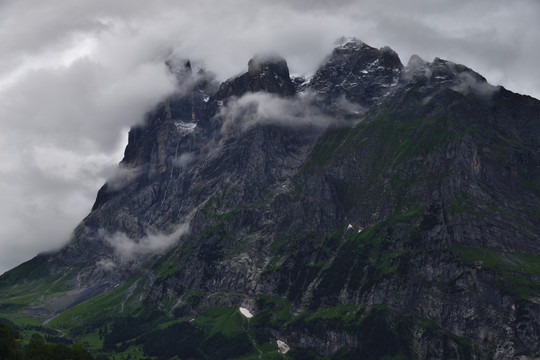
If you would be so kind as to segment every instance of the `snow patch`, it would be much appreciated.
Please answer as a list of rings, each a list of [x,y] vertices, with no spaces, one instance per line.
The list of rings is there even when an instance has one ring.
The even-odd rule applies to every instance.
[[[290,349],[290,347],[284,342],[280,340],[277,340],[278,352],[283,355],[287,353]]]
[[[253,315],[248,309],[241,307],[239,307],[239,310],[243,316],[249,319],[253,317]]]
[[[363,42],[358,39],[354,37],[346,37],[344,36],[336,40],[335,44],[337,48],[342,49],[349,48],[356,49],[360,49],[364,44]]]
[[[175,125],[178,131],[183,135],[188,135],[186,134],[192,133],[197,125],[196,123],[192,123],[190,122],[188,123],[180,121],[179,122],[175,122]]]

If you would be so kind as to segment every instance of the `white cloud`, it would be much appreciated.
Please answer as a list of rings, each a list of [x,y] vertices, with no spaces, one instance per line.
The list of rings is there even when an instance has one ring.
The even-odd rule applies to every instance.
[[[110,234],[104,231],[100,231],[100,235],[113,249],[115,255],[114,259],[100,259],[98,265],[109,269],[113,269],[116,259],[121,264],[129,263],[145,257],[149,255],[153,255],[162,253],[177,243],[181,237],[189,233],[189,223],[179,225],[173,232],[167,234],[159,232],[150,231],[143,237],[139,239],[133,239],[121,232]]]
[[[494,86],[484,81],[480,80],[476,78],[470,73],[466,72],[461,72],[458,76],[456,83],[452,88],[452,90],[465,94],[472,92],[477,95],[484,97],[490,97],[495,91],[499,89],[499,86]]]
[[[309,126],[320,127],[325,127],[329,125],[333,118],[325,114],[315,105],[313,96],[309,94],[300,94],[300,96],[289,98],[280,97],[273,94],[260,92],[258,93],[248,93],[237,99],[233,99],[226,104],[221,110],[219,114],[223,119],[222,133],[237,129],[243,131],[259,124],[268,124],[272,123],[287,127]]]
[[[185,152],[187,153],[183,153],[172,163],[176,166],[184,168],[197,159],[195,153],[189,152]]]
[[[108,190],[113,191],[117,191],[132,183],[141,173],[141,168],[131,168],[123,166],[119,166],[117,167],[111,168],[107,175],[107,182]]]

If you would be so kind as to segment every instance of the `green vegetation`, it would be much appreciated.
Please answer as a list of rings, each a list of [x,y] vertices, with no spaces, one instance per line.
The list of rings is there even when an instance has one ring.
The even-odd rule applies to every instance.
[[[327,299],[335,299],[340,289],[346,287],[353,291],[363,288],[368,288],[375,282],[398,271],[399,267],[411,255],[407,244],[414,242],[419,231],[418,227],[410,224],[419,223],[425,209],[420,206],[396,215],[372,227],[364,229],[360,232],[354,231],[348,231],[343,236],[343,243],[336,253],[335,258],[330,265],[322,270],[320,282],[314,292],[314,298],[322,300]],[[315,299],[315,306],[319,305]]]
[[[278,328],[293,318],[290,312],[291,301],[281,297],[261,296],[256,298],[257,307],[262,310],[254,316],[250,321],[250,325],[256,327],[263,327]]]
[[[118,314],[122,314],[124,309],[134,312],[139,309],[127,306],[134,303],[137,297],[137,291],[128,291],[131,286],[137,286],[138,278],[134,278],[104,293],[79,304],[63,312],[48,323],[52,327],[72,331],[80,326],[87,327],[92,324],[101,322],[104,319],[118,317]]]
[[[519,299],[529,299],[540,294],[540,256],[528,254],[511,252],[496,251],[485,248],[457,248],[463,259],[467,262],[482,269],[495,271],[501,277],[494,284],[501,289],[514,295]]]
[[[42,264],[42,260],[39,256],[8,272],[1,277],[3,290],[0,294],[0,309],[6,309],[9,307],[13,308],[19,305],[25,305],[38,299],[42,300],[49,297],[53,297],[68,290],[69,287],[67,283],[70,273],[64,273],[50,274],[39,270],[39,266],[46,267]],[[29,278],[22,281],[26,274]]]
[[[5,360],[94,360],[94,357],[79,343],[70,346],[60,343],[48,343],[39,335],[35,334],[30,340],[27,346],[22,347],[19,341],[20,335],[17,329],[10,322],[0,322],[0,359]]]
[[[319,166],[323,165],[336,154],[337,154],[339,149],[347,147],[358,130],[352,130],[348,127],[344,127],[327,131],[318,141],[315,147],[313,148],[306,166],[304,169],[305,170],[310,166]]]
[[[410,340],[410,333],[406,330],[411,328],[411,323],[406,317],[397,315],[384,306],[362,307],[347,305],[320,309],[315,312],[305,313],[295,318],[287,324],[287,329],[310,328],[316,333],[317,329],[337,329],[334,331],[346,331],[355,334],[358,339],[362,339],[358,346],[352,349],[344,349],[332,355],[331,359],[349,358],[366,359],[398,358],[409,359],[411,355],[409,344]]]
[[[456,198],[453,202],[448,205],[448,209],[451,214],[455,214],[465,212],[470,212],[473,210],[474,204],[469,194],[467,193],[463,193],[462,195]]]
[[[211,308],[202,313],[193,321],[174,321],[166,326],[160,326],[169,320],[163,314],[155,313],[133,317],[123,317],[115,320],[106,334],[103,347],[106,352],[121,353],[129,349],[138,348],[142,349],[143,354],[161,359],[168,359],[175,356],[182,358],[215,359],[226,359],[239,357],[254,351],[251,341],[244,326],[246,321],[239,313],[237,309],[231,308]]]
[[[21,283],[30,281],[48,275],[48,273],[43,274],[43,269],[46,268],[46,257],[38,255],[32,259],[26,262],[7,272],[0,277],[0,286],[4,287],[9,286],[17,285]]]

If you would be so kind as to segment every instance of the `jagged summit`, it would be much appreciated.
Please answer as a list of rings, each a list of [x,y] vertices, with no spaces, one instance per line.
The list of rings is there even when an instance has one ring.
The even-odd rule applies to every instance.
[[[289,77],[289,71],[287,63],[285,59],[279,55],[275,53],[268,53],[266,54],[257,54],[249,60],[248,65],[248,73],[252,75],[259,75],[266,72],[272,72],[280,77],[285,79]]]
[[[180,58],[171,56],[165,60],[165,64],[168,70],[172,74],[174,74],[178,82],[181,82],[190,77],[193,73],[191,62],[189,59]]]
[[[282,96],[290,96],[295,94],[296,90],[294,85],[290,78],[289,71],[286,61],[281,56],[274,54],[258,54],[248,61],[248,71],[240,76],[228,80],[221,85],[214,99],[221,100],[234,96],[240,96],[248,92],[255,92],[262,91]]]
[[[418,55],[414,54],[409,58],[409,60],[405,68],[408,69],[415,68],[426,64],[427,62],[422,58]]]
[[[436,57],[432,62],[428,62],[417,55],[412,55],[407,65],[403,70],[400,77],[400,85],[405,86],[421,86],[423,93],[432,95],[437,91],[445,89],[449,89],[464,94],[472,93],[486,100],[500,88],[495,86],[490,85],[484,77],[466,66]]]
[[[388,94],[390,89],[397,83],[403,66],[397,54],[391,49],[387,47],[379,49],[374,48],[355,38],[345,38],[340,40],[338,45],[316,73],[312,79],[311,86],[314,90],[325,96],[329,103],[341,97],[368,107],[374,104]]]
[[[348,37],[342,36],[334,42],[335,48],[337,49],[354,48],[358,49],[365,45],[368,46],[364,42],[359,39],[355,37]]]

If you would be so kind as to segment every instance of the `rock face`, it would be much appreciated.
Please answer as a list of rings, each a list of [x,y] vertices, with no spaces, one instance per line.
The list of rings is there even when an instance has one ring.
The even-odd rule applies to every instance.
[[[294,349],[307,349],[323,355],[342,354],[350,358],[378,358],[401,355],[421,359],[472,358],[487,359],[532,358],[540,356],[540,187],[540,101],[489,85],[484,78],[467,67],[436,58],[432,63],[413,55],[406,67],[389,47],[377,50],[355,39],[342,41],[310,80],[299,86],[291,81],[285,60],[276,56],[256,56],[248,62],[248,72],[218,85],[204,73],[193,74],[189,64],[178,78],[193,85],[188,90],[166,99],[149,114],[144,125],[130,130],[129,142],[117,176],[109,180],[99,192],[91,213],[75,231],[72,241],[61,251],[31,260],[54,275],[72,269],[65,281],[73,296],[62,309],[45,302],[39,306],[54,313],[137,278],[124,299],[137,292],[140,296],[132,305],[176,311],[188,307],[193,314],[211,306],[246,306],[256,314],[251,321]],[[225,132],[225,108],[258,91],[281,104],[313,107],[300,116],[333,117],[326,127],[313,127],[309,121],[286,126],[275,116],[233,134]],[[1,277],[3,289],[14,285],[18,269]],[[315,93],[318,103],[301,103],[299,93]],[[195,305],[187,301],[193,293],[203,294]],[[349,104],[365,109],[351,115]],[[280,311],[289,314],[285,320],[274,315]],[[330,115],[324,111],[329,103],[334,107]]]
[[[397,54],[388,47],[376,49],[356,39],[347,39],[343,38],[340,45],[336,47],[323,66],[319,69],[311,80],[310,87],[326,98],[328,102],[333,102],[342,97],[366,107],[369,107],[386,96],[398,81],[403,66]]]
[[[229,80],[221,85],[215,97],[216,100],[222,100],[234,96],[240,96],[248,92],[255,92],[262,91],[283,96],[292,96],[295,92],[295,88],[290,78],[286,60],[277,55],[271,54],[258,54],[248,61],[248,71],[242,75]]]

